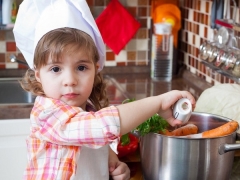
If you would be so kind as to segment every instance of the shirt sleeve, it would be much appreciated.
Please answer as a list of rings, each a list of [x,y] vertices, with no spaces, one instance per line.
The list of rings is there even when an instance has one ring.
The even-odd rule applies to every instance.
[[[76,108],[69,106],[62,106],[48,111],[47,110],[43,111],[39,114],[38,121],[33,127],[32,131],[35,137],[47,141],[57,144],[65,145],[69,145],[84,146],[92,148],[99,148],[107,144],[109,144],[115,150],[119,141],[120,131],[120,123],[118,110],[115,106],[111,106],[100,110],[96,112],[87,112],[80,109],[82,108]]]

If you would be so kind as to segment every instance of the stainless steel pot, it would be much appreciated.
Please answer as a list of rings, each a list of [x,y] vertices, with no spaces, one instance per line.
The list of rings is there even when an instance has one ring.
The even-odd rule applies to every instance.
[[[234,158],[234,150],[240,149],[240,144],[236,144],[239,134],[235,132],[229,135],[217,138],[193,139],[166,136],[154,133],[150,133],[144,136],[140,137],[140,152],[142,169],[145,180],[228,180],[231,174],[232,166]],[[189,122],[198,126],[200,132],[215,128],[231,120],[230,119],[212,114],[193,112]]]

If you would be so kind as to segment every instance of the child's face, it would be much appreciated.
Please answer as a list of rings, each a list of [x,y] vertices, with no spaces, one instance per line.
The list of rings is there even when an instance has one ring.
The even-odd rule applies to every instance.
[[[36,78],[42,85],[43,90],[46,96],[51,98],[58,99],[70,105],[80,107],[85,109],[86,103],[91,93],[93,86],[95,74],[95,70],[96,66],[91,59],[89,59],[87,55],[81,51],[76,52],[68,53],[63,54],[60,60],[56,63],[52,61],[51,56],[49,56],[48,61],[46,66],[42,66],[40,69],[35,71]]]

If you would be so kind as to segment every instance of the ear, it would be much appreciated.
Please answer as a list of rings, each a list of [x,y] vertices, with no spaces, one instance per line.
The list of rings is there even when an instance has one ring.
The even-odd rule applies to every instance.
[[[40,75],[40,74],[39,70],[36,70],[35,68],[35,77],[38,82],[41,82]]]
[[[97,72],[100,66],[99,63],[96,63],[96,68]]]

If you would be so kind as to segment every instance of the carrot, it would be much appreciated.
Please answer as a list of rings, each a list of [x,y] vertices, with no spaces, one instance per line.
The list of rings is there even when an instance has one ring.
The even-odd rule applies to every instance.
[[[239,125],[237,121],[231,120],[233,121],[230,121],[224,124],[223,125],[213,129],[206,131],[203,132],[198,134],[188,136],[188,137],[193,138],[212,138],[219,137],[223,136],[228,135],[236,131]]]
[[[162,134],[170,136],[184,136],[194,134],[196,134],[198,130],[198,127],[196,125],[192,124],[188,124],[186,125],[181,127],[170,132],[171,131],[165,130],[164,132],[160,132],[160,134]]]
[[[170,136],[172,136],[171,132],[169,130],[165,129],[164,130],[159,132],[159,134]]]

